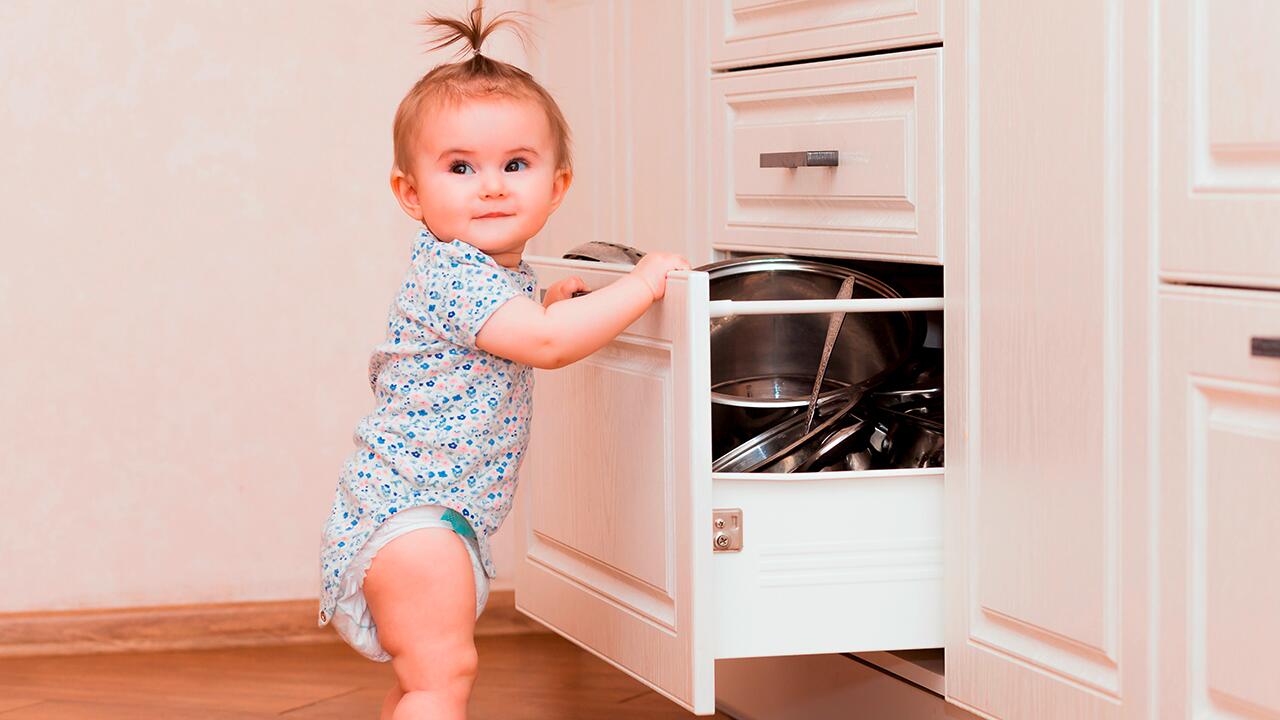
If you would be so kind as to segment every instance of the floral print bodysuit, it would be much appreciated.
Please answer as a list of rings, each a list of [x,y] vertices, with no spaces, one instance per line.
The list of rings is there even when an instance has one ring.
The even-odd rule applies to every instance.
[[[514,296],[534,297],[536,281],[528,264],[522,261],[516,269],[505,268],[483,252],[459,240],[441,241],[424,229],[416,237],[409,270],[390,311],[386,340],[375,348],[369,365],[369,379],[378,407],[358,423],[353,437],[356,448],[343,467],[322,539],[320,625],[331,620],[342,574],[373,531],[386,519],[407,508],[430,504],[446,506],[462,515],[475,532],[486,576],[495,577],[488,539],[510,512],[521,460],[527,445],[532,399],[532,368],[482,351],[475,346],[476,336],[491,314]]]

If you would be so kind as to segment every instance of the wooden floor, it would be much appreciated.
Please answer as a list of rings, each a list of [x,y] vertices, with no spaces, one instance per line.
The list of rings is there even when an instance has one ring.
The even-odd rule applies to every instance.
[[[92,718],[96,720],[195,720],[275,718],[351,720],[378,717],[381,701],[394,680],[390,665],[367,661],[341,643],[195,651],[110,654],[0,659],[0,720]],[[695,717],[621,672],[554,634],[526,634],[476,637],[481,667],[469,711],[470,720],[674,719]]]

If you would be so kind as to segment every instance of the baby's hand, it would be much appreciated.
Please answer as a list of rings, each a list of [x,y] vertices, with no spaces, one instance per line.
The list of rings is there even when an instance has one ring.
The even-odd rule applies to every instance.
[[[679,255],[670,253],[652,252],[645,255],[630,274],[644,281],[653,294],[654,301],[660,300],[665,294],[667,273],[674,270],[689,270],[690,266],[687,260]]]
[[[547,290],[543,300],[543,306],[548,307],[556,302],[570,298],[577,292],[589,292],[589,288],[581,278],[575,276],[560,280],[552,284]]]

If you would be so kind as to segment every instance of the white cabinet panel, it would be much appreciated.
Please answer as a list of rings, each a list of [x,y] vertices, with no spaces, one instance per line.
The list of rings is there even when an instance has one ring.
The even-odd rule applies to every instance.
[[[712,7],[712,66],[720,68],[868,51],[881,48],[904,47],[935,42],[941,38],[941,0],[741,0],[706,0]]]
[[[935,50],[889,56],[723,74],[712,80],[711,190],[713,242],[716,248],[763,252],[784,252],[932,263],[940,261],[939,56]],[[836,150],[839,164],[833,167],[766,167],[761,154]]]
[[[605,349],[565,369],[537,372],[534,395],[535,414],[528,456],[522,469],[517,531],[520,560],[516,574],[516,607],[695,712],[714,711],[711,573],[711,506],[709,437],[708,286],[705,272],[669,277],[666,297]],[[615,280],[623,271],[594,271],[589,263],[547,260],[534,264],[542,288],[572,274],[581,275],[593,289]]]
[[[1280,293],[1170,287],[1162,293],[1161,391],[1163,404],[1161,489],[1161,665],[1159,718],[1273,718],[1280,714],[1280,684],[1272,657],[1280,641],[1280,574],[1275,573],[1275,554],[1280,543],[1280,358],[1251,354],[1252,337],[1280,338]]]
[[[576,178],[561,206],[529,246],[531,254],[557,257],[570,248],[588,241],[608,241],[647,250],[683,253],[695,266],[713,260],[701,203],[705,202],[706,175],[694,149],[706,140],[706,5],[700,0],[531,0],[529,10],[538,20],[530,70],[557,100],[570,127]]]
[[[995,718],[1115,718],[1144,704],[1146,597],[1148,394],[1152,285],[1146,237],[1131,223],[1143,215],[1129,209],[1143,188],[1124,173],[1144,170],[1125,156],[1146,146],[1125,136],[1144,127],[1140,113],[1126,114],[1125,103],[1141,104],[1129,83],[1143,80],[1141,39],[1132,46],[1122,29],[1141,26],[1142,7],[1112,0],[1066,3],[984,3],[948,1],[946,130],[947,198],[945,265],[948,437],[947,507],[948,597],[947,694],[953,701]]]
[[[1161,169],[1156,175],[1160,208],[1160,268],[1164,279],[1212,284],[1280,288],[1280,46],[1274,40],[1280,24],[1280,3],[1251,0],[1177,0],[1161,5],[1158,66],[1161,100],[1156,120],[1161,152]]]

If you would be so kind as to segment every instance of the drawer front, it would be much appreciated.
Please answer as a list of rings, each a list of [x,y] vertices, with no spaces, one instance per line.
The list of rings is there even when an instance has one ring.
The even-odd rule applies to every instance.
[[[924,51],[894,57],[839,61],[814,65],[726,74],[713,79],[712,156],[712,242],[717,249],[824,255],[940,264],[938,52]],[[762,167],[761,154],[835,150],[839,154],[836,167]]]
[[[1280,289],[1280,45],[1275,43],[1275,31],[1280,25],[1280,3],[1173,0],[1161,14],[1159,69],[1161,101],[1155,106],[1160,132],[1158,213],[1161,275],[1165,280]]]
[[[941,647],[943,643],[943,470],[924,469],[844,473],[806,474],[812,480],[798,480],[799,475],[716,475],[713,481],[714,507],[742,510],[742,551],[716,553],[714,563],[717,659]]]
[[[721,0],[711,0],[712,67],[722,68],[925,44],[941,40],[941,0]]]
[[[1275,717],[1280,714],[1280,691],[1274,663],[1267,661],[1280,641],[1280,576],[1275,571],[1275,552],[1280,543],[1277,509],[1280,505],[1280,348],[1254,347],[1253,338],[1275,338],[1280,345],[1280,293],[1170,288],[1161,295],[1161,391],[1162,416],[1160,486],[1161,630],[1160,667],[1161,705],[1152,712],[1156,717]]]

